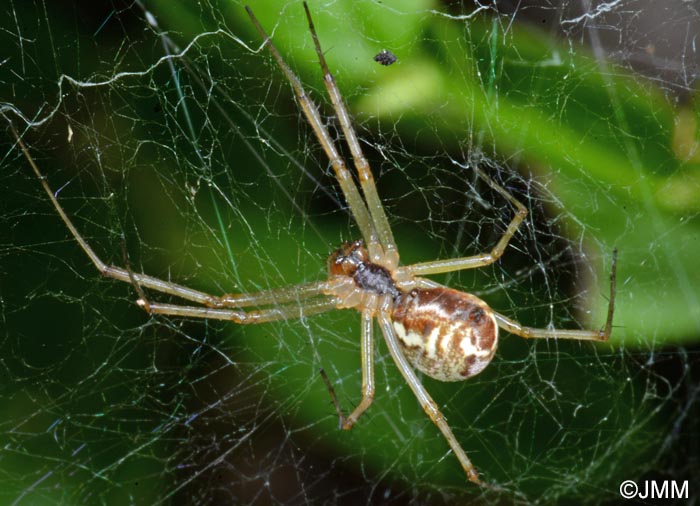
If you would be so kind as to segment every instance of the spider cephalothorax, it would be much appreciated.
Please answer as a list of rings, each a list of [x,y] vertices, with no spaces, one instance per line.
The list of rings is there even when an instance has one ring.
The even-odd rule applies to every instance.
[[[330,255],[328,262],[330,276],[348,276],[352,279],[357,289],[369,294],[373,294],[379,297],[388,295],[394,302],[401,293],[389,270],[385,266],[369,261],[369,254],[361,239],[351,243],[346,241],[340,248]]]

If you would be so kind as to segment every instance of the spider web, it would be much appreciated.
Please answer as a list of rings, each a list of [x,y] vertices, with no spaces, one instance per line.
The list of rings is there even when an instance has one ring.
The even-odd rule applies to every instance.
[[[700,110],[697,104],[700,15],[697,2],[670,1],[442,3],[417,1],[310,4],[329,63],[347,100],[406,263],[486,252],[504,231],[514,210],[474,174],[477,164],[527,206],[531,214],[496,265],[435,278],[452,287],[476,293],[501,313],[533,327],[598,328],[605,319],[612,248],[620,248],[615,327],[610,345],[545,340],[529,342],[504,333],[495,362],[480,375],[460,384],[423,380],[490,489],[473,487],[401,378],[376,332],[376,401],[351,432],[342,432],[318,370],[326,370],[346,411],[360,398],[359,317],[354,311],[336,311],[306,319],[246,327],[220,322],[148,316],[133,302],[139,297],[128,284],[101,278],[58,217],[6,129],[0,180],[2,413],[0,417],[0,503],[5,504],[428,504],[462,504],[466,501],[536,503],[613,501],[623,480],[687,479],[698,474],[698,345]],[[2,112],[20,132],[69,216],[103,260],[165,279],[213,293],[249,292],[324,278],[327,253],[358,234],[318,143],[238,2],[87,3],[11,2],[3,5]],[[254,1],[252,7],[327,118],[332,137],[338,138],[300,3]],[[399,62],[384,68],[371,59],[383,48],[396,54]]]

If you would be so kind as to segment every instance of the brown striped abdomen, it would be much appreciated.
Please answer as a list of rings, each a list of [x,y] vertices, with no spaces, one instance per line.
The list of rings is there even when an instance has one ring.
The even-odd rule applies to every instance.
[[[392,315],[393,325],[406,357],[415,368],[440,381],[460,381],[479,373],[489,364],[497,348],[498,334],[498,327],[492,312],[486,303],[473,295],[446,288],[417,289],[401,294],[396,300]]]

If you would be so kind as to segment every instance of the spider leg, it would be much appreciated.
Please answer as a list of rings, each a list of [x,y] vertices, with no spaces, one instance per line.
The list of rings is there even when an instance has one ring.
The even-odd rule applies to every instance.
[[[352,214],[368,247],[375,250],[379,240],[368,210],[355,184],[351,173],[340,156],[323,122],[317,107],[307,95],[299,79],[285,62],[280,54],[258,21],[250,7],[246,6],[245,8],[252,22],[264,41],[273,57],[291,85],[297,98],[299,105],[331,163],[337,179]]]
[[[226,320],[241,324],[254,324],[305,317],[326,312],[337,308],[338,301],[334,298],[305,301],[300,304],[292,304],[280,307],[246,311],[228,308],[213,308],[148,302],[147,308],[143,300],[136,301],[151,314],[160,314],[172,316]]]
[[[610,335],[612,328],[614,310],[616,293],[616,280],[617,248],[613,252],[610,279],[610,291],[608,308],[606,322],[602,330],[583,330],[551,329],[535,328],[524,326],[517,322],[498,313],[494,312],[494,315],[499,326],[508,332],[524,338],[547,338],[580,340],[603,341],[607,341]]]
[[[580,330],[558,329],[535,328],[524,326],[517,322],[498,313],[493,312],[499,327],[508,332],[524,338],[544,338],[567,339],[580,340],[603,341],[607,341],[608,337],[603,330]]]
[[[328,281],[316,281],[308,283],[286,287],[270,289],[252,293],[226,294],[216,297],[216,304],[207,304],[213,307],[219,307],[236,308],[293,302],[302,300],[322,295],[332,288],[332,282]]]
[[[509,201],[516,209],[515,214],[504,233],[490,252],[480,254],[472,256],[424,262],[402,267],[396,270],[402,273],[407,273],[414,276],[419,276],[452,272],[454,271],[482,267],[493,263],[503,255],[505,249],[528,213],[527,208],[500,185],[477,167],[474,167],[478,175],[483,179],[495,190]]]
[[[304,7],[320,65],[324,75],[324,84],[335,110],[346,140],[351,152],[355,167],[358,173],[359,181],[368,206],[372,221],[379,237],[380,243],[384,250],[384,260],[388,269],[397,268],[399,259],[397,247],[386,215],[377,192],[376,185],[368,163],[364,155],[357,137],[351,123],[350,118],[334,78],[328,66],[317,35],[307,3],[303,2]]]
[[[480,485],[481,483],[476,470],[451,430],[444,416],[421,382],[403,354],[388,313],[381,312],[378,317],[381,328],[390,353],[398,368],[427,415],[440,430],[466,473],[469,480]]]
[[[361,352],[362,374],[362,399],[349,416],[345,417],[343,414],[333,388],[325,372],[321,369],[321,374],[330,394],[337,413],[339,418],[339,426],[344,430],[350,430],[360,417],[371,405],[373,401],[375,392],[374,373],[373,340],[373,320],[372,313],[368,310],[364,310],[362,314]]]
[[[144,307],[150,305],[140,288],[145,288],[171,295],[212,308],[241,307],[295,301],[321,295],[331,286],[329,281],[319,281],[296,286],[276,289],[247,294],[226,294],[220,297],[141,273],[136,273],[124,268],[107,264],[99,257],[83,237],[65,212],[23,141],[12,124],[8,122],[17,143],[60,217],[76,241],[94,265],[101,275],[132,284],[136,289]]]

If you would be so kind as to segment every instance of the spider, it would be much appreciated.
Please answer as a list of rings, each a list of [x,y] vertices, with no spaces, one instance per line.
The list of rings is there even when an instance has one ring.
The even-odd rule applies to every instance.
[[[506,230],[490,251],[472,256],[401,265],[397,246],[368,164],[350,122],[350,118],[324,57],[308,6],[303,3],[326,88],[354,162],[359,188],[336,148],[316,106],[305,92],[299,79],[290,69],[248,6],[246,10],[272,56],[291,85],[299,105],[327,156],[362,239],[345,243],[328,257],[326,280],[252,293],[213,295],[171,282],[103,262],[80,233],[63,209],[18,133],[10,123],[10,128],[17,143],[63,222],[79,245],[102,275],[133,285],[139,297],[136,303],[150,314],[228,320],[241,324],[255,324],[304,317],[337,309],[356,309],[361,315],[361,335],[360,339],[362,382],[361,400],[347,416],[342,413],[328,378],[322,373],[336,409],[342,429],[349,430],[373,402],[375,390],[373,354],[375,318],[378,323],[392,359],[427,415],[440,431],[471,481],[480,485],[479,475],[439,409],[417,376],[416,369],[439,381],[461,381],[480,373],[491,361],[497,348],[499,328],[524,338],[549,338],[606,341],[611,333],[615,294],[616,250],[613,250],[607,318],[603,330],[578,330],[540,329],[525,326],[493,310],[476,296],[443,286],[423,276],[486,266],[498,260],[528,213],[525,206],[476,166],[477,175],[514,207],[515,212]],[[153,302],[146,298],[144,288],[186,300],[193,305]]]

